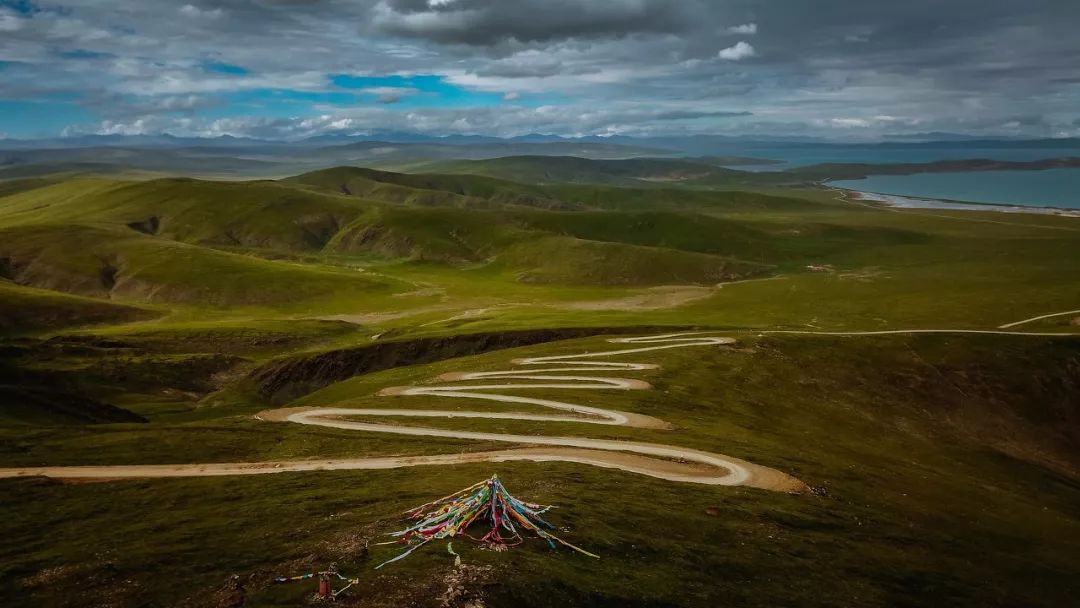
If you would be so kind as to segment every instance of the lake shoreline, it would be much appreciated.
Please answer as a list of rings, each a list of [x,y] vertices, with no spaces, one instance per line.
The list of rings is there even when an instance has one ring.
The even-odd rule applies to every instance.
[[[886,194],[842,188],[825,182],[825,186],[842,192],[847,196],[855,200],[877,203],[894,208],[913,208],[982,211],[991,211],[1005,213],[1022,213],[1068,217],[1080,217],[1080,210],[1062,208],[1046,206],[1032,206],[1011,204],[966,202],[932,198]]]

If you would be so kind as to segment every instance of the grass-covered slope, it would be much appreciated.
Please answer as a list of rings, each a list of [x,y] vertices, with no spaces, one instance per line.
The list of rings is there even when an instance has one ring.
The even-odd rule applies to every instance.
[[[365,207],[364,202],[312,192],[269,181],[247,182],[216,182],[187,179],[165,179],[140,182],[124,182],[100,180],[72,180],[0,199],[0,226],[71,224],[123,226],[142,233],[194,244],[217,246],[234,246],[285,251],[318,250],[344,224]]]
[[[4,383],[4,371],[0,369],[0,425],[9,425],[17,427],[25,425],[73,425],[119,423],[137,423],[146,422],[145,418],[127,410],[71,392],[59,391],[47,386],[8,385]]]
[[[513,156],[482,160],[457,160],[436,162],[416,168],[427,172],[484,176],[534,184],[601,184],[629,187],[645,187],[677,184],[694,185],[726,185],[747,183],[748,173],[724,168],[700,161],[651,158],[600,160],[566,156]]]
[[[227,578],[240,573],[252,606],[290,606],[302,602],[312,586],[273,585],[272,577],[310,571],[332,562],[362,581],[337,601],[340,605],[436,607],[454,569],[444,546],[431,546],[379,571],[370,568],[398,551],[396,547],[361,546],[402,525],[401,511],[496,473],[519,498],[560,505],[550,514],[562,537],[602,556],[596,561],[530,541],[505,553],[453,542],[471,576],[462,584],[492,608],[586,606],[701,608],[716,606],[1067,606],[1077,592],[1080,566],[1076,436],[1077,342],[1023,337],[942,335],[922,336],[744,338],[737,348],[669,351],[626,357],[662,366],[641,374],[655,390],[606,392],[591,397],[607,407],[658,416],[676,425],[670,430],[625,430],[635,438],[728,453],[792,472],[817,489],[815,494],[794,496],[741,488],[708,487],[657,480],[629,473],[567,463],[508,463],[358,472],[333,472],[72,485],[29,479],[4,481],[0,597],[11,604],[214,605]],[[1,428],[6,462],[94,463],[227,461],[390,454],[446,453],[492,448],[485,443],[439,441],[260,422],[248,415],[194,407],[185,419],[172,413],[150,416],[150,424],[76,428]],[[522,348],[359,376],[310,395],[307,402],[387,408],[387,398],[373,396],[382,387],[420,383],[451,371],[505,369],[509,358],[613,349],[614,345],[592,339]],[[490,421],[491,431],[616,437],[620,429]],[[452,408],[458,404],[400,396],[395,407]],[[574,393],[549,391],[554,399]]]
[[[384,197],[380,202],[347,195],[324,193],[283,182],[222,183],[177,179],[125,182],[77,180],[30,189],[0,199],[0,255],[3,277],[20,284],[81,295],[137,301],[199,303],[220,306],[308,301],[362,293],[376,284],[352,272],[270,262],[236,253],[254,249],[265,255],[317,254],[368,255],[456,264],[498,262],[495,267],[527,281],[597,284],[643,285],[675,281],[702,283],[742,277],[751,266],[698,256],[699,251],[668,251],[654,260],[633,245],[663,246],[667,243],[630,234],[620,237],[618,228],[593,235],[596,218],[571,212],[525,211],[516,203],[550,199],[491,180],[405,176],[371,173],[364,182],[418,194],[399,199],[369,190],[368,195]],[[575,236],[552,262],[540,243],[553,244],[559,235]],[[642,225],[641,218],[623,218],[612,213],[613,226]],[[459,204],[463,199],[486,201],[486,210]]]
[[[486,442],[422,438],[265,422],[253,417],[276,399],[288,405],[516,410],[533,406],[419,396],[378,397],[384,387],[423,384],[450,372],[504,370],[514,358],[620,349],[598,337],[542,344],[602,327],[656,334],[724,327],[738,345],[636,353],[623,359],[659,365],[657,369],[604,373],[649,381],[652,390],[512,389],[515,395],[570,401],[663,418],[672,429],[453,418],[418,423],[473,431],[638,440],[715,451],[790,472],[817,489],[804,496],[682,484],[578,464],[534,462],[74,485],[38,479],[0,481],[0,605],[219,606],[222,584],[236,572],[247,585],[249,607],[302,604],[311,587],[270,584],[273,576],[311,571],[333,562],[362,579],[338,605],[433,607],[459,571],[490,608],[788,606],[1060,606],[1077,597],[1080,548],[1077,339],[981,335],[797,336],[764,332],[956,328],[980,330],[1080,306],[1080,228],[1072,218],[934,210],[887,210],[845,201],[826,191],[688,189],[690,174],[629,172],[617,179],[663,178],[635,188],[585,184],[522,185],[471,175],[407,175],[341,168],[276,182],[41,180],[0,186],[0,333],[19,334],[0,341],[0,467],[265,461],[469,452],[508,447]],[[552,516],[565,538],[603,556],[594,561],[531,542],[504,554],[453,543],[466,565],[460,572],[440,546],[376,572],[368,568],[396,551],[363,543],[401,525],[400,512],[495,473],[521,498],[559,504]],[[1076,333],[1069,313],[1018,328]],[[767,279],[713,287],[712,283],[763,276]]]
[[[541,188],[487,177],[470,175],[404,174],[357,167],[342,166],[303,174],[284,180],[291,183],[302,184],[330,192],[400,204],[426,206],[491,207],[501,205],[519,205],[546,208],[566,208],[572,205],[554,198]]]
[[[399,208],[385,207],[364,214],[343,228],[326,247],[328,251],[347,253],[369,252],[391,257],[402,257],[417,260],[455,263],[476,262],[498,255],[506,245],[535,235],[515,225],[508,214],[493,211],[446,208]]]
[[[28,331],[56,329],[77,325],[90,325],[118,323],[152,318],[162,313],[135,307],[22,286],[5,279],[0,279],[0,335]]]
[[[240,255],[144,235],[135,231],[78,226],[42,225],[0,229],[0,259],[4,259],[8,278],[20,284],[81,295],[153,302],[191,303],[212,306],[279,304],[376,293],[383,289],[383,284],[353,271],[301,266]]]
[[[713,284],[763,275],[770,270],[769,266],[710,255],[657,247],[649,247],[619,243],[588,241],[574,238],[553,236],[521,242],[507,249],[497,260],[497,265],[513,272],[519,282],[617,286],[638,286],[676,284]]]
[[[931,212],[897,213],[849,204],[822,190],[811,193],[775,189],[755,192],[667,188],[629,188],[576,184],[524,185],[471,175],[410,175],[340,167],[280,181],[230,182],[170,179],[129,182],[99,179],[33,183],[0,198],[0,258],[5,258],[4,276],[17,283],[85,295],[138,301],[200,303],[204,297],[222,307],[239,304],[281,306],[334,300],[333,311],[308,309],[313,316],[373,311],[374,286],[399,277],[428,289],[426,298],[382,300],[374,309],[407,316],[409,307],[452,307],[450,295],[436,296],[444,282],[463,285],[480,307],[505,296],[510,303],[547,298],[548,292],[511,297],[494,283],[641,287],[681,283],[701,285],[761,275],[768,267],[781,274],[804,274],[809,266],[854,270],[906,264],[910,254],[913,270],[949,256],[950,248],[985,259],[986,244],[1005,238],[1048,251],[1072,233],[1067,226],[1025,229],[1028,218],[1010,217],[1008,221],[935,218]],[[877,269],[867,274],[841,274],[837,277],[888,276]],[[397,290],[425,292],[415,287]]]
[[[481,211],[476,209],[465,213],[455,209],[401,209],[386,209],[366,214],[344,228],[327,248],[339,252],[370,252],[425,261],[460,263],[491,262],[487,270],[504,271],[525,282],[601,285],[709,284],[754,276],[765,271],[769,266],[715,255],[735,250],[760,254],[760,250],[723,240],[721,233],[708,240],[698,227],[697,218],[672,214],[646,215],[611,213]],[[694,232],[689,237],[673,229],[666,238],[660,234],[673,225]],[[730,232],[739,232],[741,227],[717,220],[713,222]],[[768,240],[764,234],[756,234],[759,245]],[[698,235],[705,239],[694,244],[686,244]]]
[[[893,228],[868,226],[852,227],[817,221],[812,217],[792,221],[770,222],[748,221],[742,218],[725,217],[710,213],[708,207],[698,211],[645,211],[558,213],[523,213],[516,216],[519,221],[531,228],[584,239],[668,248],[682,251],[719,255],[772,264],[812,260],[823,255],[889,245],[901,245],[925,242],[928,237],[915,231]]]

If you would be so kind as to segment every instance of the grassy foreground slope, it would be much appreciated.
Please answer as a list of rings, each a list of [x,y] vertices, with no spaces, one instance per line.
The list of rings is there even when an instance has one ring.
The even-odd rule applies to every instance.
[[[648,355],[661,369],[641,374],[656,390],[596,394],[603,406],[646,413],[674,422],[676,430],[632,432],[633,437],[724,452],[794,473],[819,489],[816,495],[791,496],[749,489],[701,487],[572,464],[467,465],[377,472],[289,474],[244,478],[133,481],[108,484],[66,485],[32,479],[2,482],[5,544],[0,551],[0,594],[10,602],[72,606],[87,602],[118,605],[214,605],[228,576],[244,576],[250,606],[295,606],[309,587],[271,585],[271,577],[309,571],[333,560],[362,581],[337,603],[347,606],[437,606],[454,570],[443,546],[432,546],[376,573],[369,568],[397,552],[395,547],[361,547],[402,524],[399,511],[470,484],[495,470],[517,496],[561,506],[550,514],[562,536],[601,555],[596,561],[532,541],[505,554],[454,542],[465,563],[464,588],[491,606],[882,606],[1062,606],[1077,593],[1080,483],[1075,438],[1078,342],[1027,337],[942,335],[865,337],[743,336],[737,348],[686,349]],[[187,462],[396,453],[441,453],[494,447],[474,442],[437,441],[258,422],[237,411],[198,407],[186,416],[151,413],[149,425],[4,431],[5,462]],[[511,358],[612,349],[594,337],[381,372],[333,385],[300,401],[366,407],[457,408],[450,400],[372,397],[381,387],[419,383],[448,371],[505,369]],[[623,433],[556,424],[532,432],[619,438]],[[566,399],[575,394],[555,390],[523,394]],[[525,430],[511,423],[489,422],[499,433]]]
[[[68,327],[75,325],[91,325],[115,323],[153,318],[161,313],[129,306],[119,305],[98,300],[21,286],[4,279],[0,279],[0,335],[16,331],[37,331]]]
[[[601,338],[554,341],[593,330],[648,333],[708,329],[740,338],[736,347],[656,351],[643,360],[661,368],[633,373],[656,387],[648,391],[515,391],[656,416],[675,425],[667,430],[475,419],[434,419],[425,425],[483,431],[651,441],[719,452],[786,471],[819,489],[814,495],[788,496],[741,488],[699,487],[581,465],[526,463],[71,485],[40,479],[0,481],[0,605],[225,606],[222,584],[235,572],[244,577],[251,606],[296,606],[308,587],[270,585],[271,577],[306,572],[335,561],[362,580],[339,605],[438,606],[453,576],[491,607],[927,606],[1061,606],[1079,593],[1080,484],[1077,434],[1080,357],[1077,338],[982,335],[803,336],[761,332],[949,328],[982,330],[1080,306],[1080,225],[1070,218],[880,208],[849,202],[823,190],[718,191],[655,181],[636,188],[570,183],[527,185],[468,175],[410,175],[338,167],[276,182],[221,183],[186,179],[27,181],[0,191],[0,332],[22,335],[0,341],[0,466],[186,463],[457,453],[508,446],[451,439],[432,440],[259,421],[253,415],[276,404],[504,411],[529,408],[431,397],[375,397],[384,387],[420,384],[447,372],[506,369],[511,358],[611,350]],[[455,543],[467,568],[455,572],[441,544],[377,573],[369,568],[394,553],[393,547],[362,548],[380,533],[401,527],[400,511],[472,483],[495,470],[518,497],[561,505],[551,516],[564,537],[602,555],[597,562],[531,543],[504,554]],[[1070,315],[1030,325],[1035,330],[1077,334]],[[539,333],[528,347],[496,351],[515,344],[509,330]]]

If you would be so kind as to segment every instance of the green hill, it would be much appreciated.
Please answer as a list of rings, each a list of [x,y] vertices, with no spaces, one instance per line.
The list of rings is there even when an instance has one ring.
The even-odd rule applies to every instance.
[[[344,197],[323,195],[271,181],[241,182],[214,182],[189,179],[171,178],[141,182],[125,182],[101,180],[74,180],[32,190],[0,199],[0,226],[71,224],[123,226],[139,232],[194,244],[272,249],[282,251],[318,250],[342,226],[365,207],[365,202]]]
[[[675,349],[625,358],[661,366],[632,376],[654,383],[655,391],[608,391],[595,398],[602,406],[660,416],[675,428],[605,430],[523,421],[449,421],[453,428],[632,439],[728,453],[798,475],[814,492],[800,495],[680,483],[576,463],[510,462],[368,471],[336,471],[67,485],[36,478],[4,480],[5,532],[12,548],[0,560],[12,583],[3,592],[13,605],[64,605],[73,594],[97,604],[209,604],[234,572],[241,574],[252,605],[301,605],[313,586],[273,584],[273,578],[332,561],[363,576],[339,603],[436,606],[453,562],[443,547],[429,547],[378,573],[363,575],[401,549],[373,545],[400,524],[401,511],[489,476],[494,468],[524,498],[560,505],[554,516],[565,538],[602,556],[594,561],[529,541],[507,553],[454,541],[466,569],[491,577],[462,583],[469,592],[485,592],[485,605],[542,608],[583,605],[640,608],[736,605],[741,606],[1067,606],[1080,589],[1075,573],[1080,566],[1076,431],[1077,341],[1016,336],[900,335],[869,337],[745,336],[736,348]],[[445,441],[262,422],[249,415],[263,406],[251,403],[242,414],[211,407],[148,416],[150,424],[88,426],[5,424],[0,430],[8,466],[206,463],[451,453],[492,449],[488,442]],[[374,358],[376,371],[333,384],[295,403],[381,408],[388,400],[374,395],[381,387],[423,384],[448,371],[504,369],[510,358],[612,350],[602,338],[587,338],[409,366],[408,358]],[[456,404],[425,397],[414,400],[418,407],[454,408]],[[37,528],[58,530],[43,544]],[[422,362],[432,349],[413,347]],[[409,595],[386,597],[398,587]]]
[[[151,302],[174,302],[221,306],[290,303],[344,296],[356,297],[383,291],[383,283],[346,270],[307,267],[250,257],[148,236],[126,229],[110,229],[75,225],[65,226],[43,225],[0,229],[0,259],[6,260],[7,278],[20,284],[82,295]]]
[[[310,584],[274,585],[273,577],[311,571],[333,562],[360,579],[337,603],[384,607],[440,605],[449,586],[488,606],[678,608],[705,606],[1059,606],[1080,594],[1080,312],[1080,225],[1070,217],[935,209],[888,209],[849,200],[825,189],[737,191],[718,184],[735,176],[702,160],[597,164],[555,159],[549,165],[595,183],[517,183],[464,173],[399,174],[340,166],[278,181],[47,179],[0,183],[0,467],[259,463],[274,475],[70,483],[30,475],[0,481],[0,606],[117,606],[232,605],[221,597],[237,574],[252,606],[295,606],[311,598]],[[722,453],[791,474],[809,486],[800,495],[665,480],[597,465],[584,452],[572,462],[499,461],[358,471],[277,471],[282,461],[453,456],[508,447],[504,442],[305,426],[257,416],[271,405],[447,410],[425,420],[366,413],[341,419],[515,435],[525,445],[540,436],[640,441]],[[461,569],[443,547],[430,547],[375,573],[370,568],[400,550],[376,544],[406,510],[495,473],[523,499],[554,503],[561,536],[601,556],[599,561],[528,540],[508,553],[454,541]],[[464,411],[543,413],[545,399],[664,419],[669,428],[459,415]],[[472,386],[481,380],[462,373],[491,372],[515,401],[445,399],[390,387]],[[735,339],[682,348],[609,338],[696,333]],[[638,380],[621,386],[589,382],[585,376]]]
[[[697,244],[703,251],[695,251],[684,246],[667,246],[656,234],[672,227],[696,226],[700,218],[661,213],[654,216],[614,213],[499,212],[474,210],[394,208],[365,214],[344,229],[327,247],[338,252],[370,252],[417,260],[460,264],[492,262],[490,269],[508,272],[524,282],[608,285],[648,285],[678,283],[713,283],[761,274],[767,266],[718,257],[719,249]],[[716,219],[730,231],[741,230]]]
[[[497,255],[506,245],[535,235],[531,232],[515,225],[510,214],[487,210],[465,210],[450,208],[402,208],[384,207],[364,214],[342,229],[327,246],[328,251],[347,253],[371,252],[390,257],[402,257],[416,260],[455,263],[479,262]]]
[[[237,253],[257,252],[262,257],[316,256],[364,256],[455,264],[495,263],[492,268],[528,281],[607,285],[644,285],[673,282],[710,283],[761,273],[762,265],[788,257],[773,234],[744,222],[683,211],[642,213],[621,211],[585,212],[583,202],[568,203],[545,188],[474,176],[400,174],[341,167],[280,181],[214,182],[189,179],[161,179],[138,182],[76,180],[44,185],[0,198],[0,256],[9,260],[9,278],[17,283],[89,296],[160,302],[212,302],[219,306],[289,301],[292,288],[314,299],[375,288],[373,282],[351,273],[268,262]],[[537,264],[545,248],[560,242],[567,245],[553,260]],[[602,200],[613,206],[632,190],[613,189]],[[641,246],[655,248],[658,258],[650,259]],[[754,264],[735,263],[740,256],[753,256]],[[729,196],[716,192],[705,205]],[[556,207],[574,211],[535,208]]]
[[[497,266],[510,270],[521,282],[619,286],[639,286],[673,284],[712,284],[764,275],[772,267],[717,256],[657,247],[649,247],[617,243],[590,241],[565,237],[548,237],[524,241],[511,247],[497,259]]]
[[[482,160],[458,160],[435,162],[416,167],[414,171],[484,176],[535,184],[601,184],[641,188],[677,185],[729,185],[749,183],[753,174],[719,167],[702,161],[652,158],[643,158],[612,160],[599,160],[567,156],[513,156]]]
[[[423,206],[490,207],[502,205],[519,205],[546,208],[569,208],[573,206],[550,196],[541,188],[502,180],[470,175],[404,174],[357,167],[342,166],[298,175],[283,181],[311,186],[325,191],[393,203]]]
[[[152,318],[160,313],[139,308],[18,285],[6,279],[0,279],[0,334],[39,330],[47,330],[79,325],[91,325],[111,323],[119,323]],[[0,275],[7,274],[8,270],[0,269]]]

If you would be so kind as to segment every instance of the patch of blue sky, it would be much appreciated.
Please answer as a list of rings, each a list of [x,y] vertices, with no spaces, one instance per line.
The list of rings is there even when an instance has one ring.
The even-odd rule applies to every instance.
[[[444,76],[432,74],[424,75],[357,76],[342,74],[330,75],[331,82],[336,86],[343,89],[362,90],[367,89],[371,92],[361,93],[365,101],[378,103],[380,98],[384,99],[388,96],[376,91],[380,89],[403,89],[402,95],[391,105],[404,108],[415,107],[437,107],[456,108],[473,106],[494,105],[503,103],[503,94],[495,92],[475,91],[446,82]],[[414,93],[407,93],[406,89],[414,89]]]
[[[19,100],[0,100],[0,131],[13,138],[33,138],[54,136],[70,125],[94,122],[94,117],[84,108],[73,101],[65,98],[38,98],[31,101]]]
[[[220,74],[240,76],[244,76],[250,74],[249,70],[241,66],[219,62],[206,62],[202,64],[202,68],[207,71]]]
[[[444,77],[437,75],[413,75],[357,76],[345,74],[330,74],[329,79],[336,86],[349,89],[360,89],[382,87],[413,88],[430,92],[438,92],[446,88],[454,86],[444,82]]]
[[[0,7],[11,9],[17,13],[24,15],[32,15],[41,11],[40,7],[34,2],[27,0],[0,0]]]
[[[194,111],[194,115],[208,120],[254,116],[273,118],[292,118],[332,113],[341,109],[365,106],[376,106],[404,110],[412,108],[453,108],[507,104],[535,106],[559,102],[553,95],[526,95],[507,102],[500,93],[472,91],[446,82],[442,76],[435,75],[366,77],[334,75],[328,78],[337,89],[322,91],[313,91],[286,89],[252,89],[221,93],[213,96],[215,102]],[[414,89],[412,93],[403,93],[397,101],[389,104],[380,99],[386,95],[371,89]],[[177,115],[192,115],[191,111],[181,109],[166,113]]]

